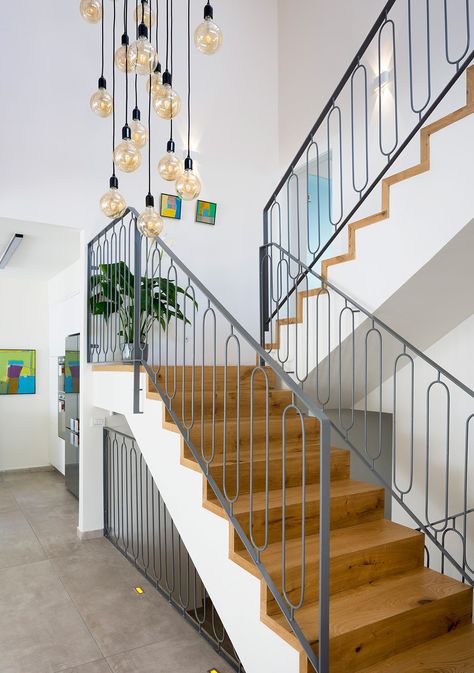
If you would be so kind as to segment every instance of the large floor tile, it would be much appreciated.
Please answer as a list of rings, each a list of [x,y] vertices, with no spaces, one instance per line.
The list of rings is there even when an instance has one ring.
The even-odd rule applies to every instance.
[[[0,512],[0,568],[4,568],[39,561],[45,558],[45,554],[42,547],[28,522],[21,511],[17,509],[9,511]]]
[[[20,506],[25,510],[30,507],[47,506],[51,506],[58,505],[70,502],[73,497],[65,488],[64,478],[56,472],[44,471],[46,472],[32,472],[4,474],[4,482],[11,491]]]
[[[0,480],[0,513],[12,511],[20,509],[17,503],[11,490]]]
[[[106,660],[102,659],[97,661],[82,665],[69,669],[63,673],[111,673],[111,669]]]
[[[48,561],[43,561],[0,571],[0,664],[2,673],[54,673],[99,659],[103,656],[59,579]]]
[[[216,667],[220,673],[232,673],[233,669],[223,661],[219,655],[200,637],[192,631],[190,625],[183,624],[187,631],[180,633],[181,637],[175,638],[166,642],[157,643],[107,658],[113,673],[171,673],[205,673],[212,668]]]
[[[90,594],[94,598],[97,593],[111,590],[123,583],[132,588],[145,582],[140,574],[109,541],[103,538],[83,542],[73,554],[52,559],[52,564],[72,598],[81,604],[83,600],[87,602]]]
[[[173,638],[178,633],[183,623],[182,618],[151,586],[149,590],[145,587],[145,594],[139,596],[128,582],[118,580],[113,588],[104,587],[103,591],[85,589],[81,594],[73,593],[74,601],[88,628],[105,656],[110,655],[152,643],[166,641]]]
[[[37,507],[32,507],[25,509],[25,513],[31,525],[46,553],[49,558],[69,555],[80,549],[82,543],[77,535],[77,525],[78,517],[73,503],[68,502],[63,504]]]

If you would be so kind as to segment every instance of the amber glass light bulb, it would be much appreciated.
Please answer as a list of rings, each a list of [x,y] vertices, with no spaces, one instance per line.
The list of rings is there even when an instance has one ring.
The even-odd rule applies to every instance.
[[[110,116],[113,106],[113,100],[111,94],[106,89],[106,83],[105,79],[101,77],[99,81],[98,89],[92,95],[90,101],[90,106],[92,111],[99,116],[103,118]]]
[[[80,5],[80,12],[83,18],[87,21],[91,23],[97,23],[101,20],[102,14],[102,4],[101,0],[81,0]]]
[[[169,140],[167,146],[167,152],[160,160],[158,164],[158,171],[161,177],[167,181],[174,181],[181,175],[183,168],[182,163],[175,153],[175,144],[173,140]]]
[[[164,225],[162,217],[159,214],[154,208],[154,202],[153,197],[149,194],[146,200],[146,208],[139,216],[137,220],[137,227],[141,234],[149,238],[157,238],[162,232]]]
[[[132,71],[140,75],[150,75],[154,71],[159,59],[156,51],[154,47],[148,39],[148,31],[145,24],[141,23],[139,27],[139,38],[130,45],[128,56],[129,56],[129,64]]]
[[[100,207],[103,213],[108,217],[114,219],[120,217],[125,211],[127,207],[125,199],[118,190],[118,180],[114,175],[110,181],[110,189],[100,198]]]
[[[168,83],[162,86],[165,90],[164,95],[154,98],[153,103],[154,110],[161,118],[166,119],[174,118],[178,115],[181,108],[181,100],[178,94]]]
[[[194,38],[196,48],[204,54],[211,55],[217,52],[222,43],[222,33],[220,28],[213,20],[213,9],[211,5],[207,3],[204,10],[204,19],[202,23],[198,25],[195,31]]]
[[[147,26],[148,30],[155,24],[155,12],[150,7],[148,2],[144,2],[142,10],[142,3],[139,3],[138,7],[135,8],[134,16],[136,24],[142,22]]]
[[[128,71],[129,72],[131,71],[129,47],[129,39],[127,34],[123,34],[121,40],[121,45],[115,52],[114,57],[114,61],[117,68],[122,72]],[[128,60],[128,68],[127,65],[127,58]]]
[[[146,90],[148,95],[150,92],[150,86],[151,88],[152,99],[163,96],[166,92],[165,88],[162,81],[162,75],[161,71],[155,71],[151,76],[146,79]]]
[[[185,168],[183,173],[176,179],[176,191],[183,200],[192,200],[199,196],[201,189],[201,182],[197,175],[194,173],[191,159],[188,157],[185,161]]]
[[[146,128],[140,119],[140,111],[136,107],[133,112],[133,119],[130,125],[131,131],[131,137],[136,146],[140,149],[145,146],[148,140],[148,132]]]
[[[125,126],[122,135],[122,140],[115,148],[113,154],[113,158],[116,165],[121,171],[129,173],[138,169],[141,163],[141,154],[135,143],[131,138],[131,132],[130,127]]]

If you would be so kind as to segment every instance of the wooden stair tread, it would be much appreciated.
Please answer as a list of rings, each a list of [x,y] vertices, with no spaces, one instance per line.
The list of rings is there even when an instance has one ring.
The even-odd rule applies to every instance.
[[[306,442],[306,462],[311,461],[319,460],[319,438],[314,438],[312,441],[308,439]],[[287,448],[287,459],[298,457],[301,461],[302,455],[300,442],[295,444],[290,444]],[[253,448],[253,462],[266,460],[266,450],[265,446],[260,445]],[[250,449],[246,446],[240,450],[239,463],[250,463]],[[331,448],[331,454],[332,458],[336,458],[345,459],[348,455],[348,451],[343,449],[335,448]],[[282,460],[281,448],[278,447],[276,453],[269,448],[269,462],[277,460]],[[237,464],[236,452],[234,447],[227,455],[226,459],[227,465]],[[211,466],[221,467],[224,463],[224,455],[220,452],[215,458]],[[311,451],[307,450],[311,447]]]
[[[330,638],[333,639],[380,622],[447,598],[459,595],[471,596],[472,590],[460,582],[425,567],[410,572],[378,580],[370,584],[333,595],[331,601],[330,626]],[[297,613],[295,618],[312,644],[318,641],[318,603],[304,605]],[[274,618],[289,631],[290,629],[284,616],[280,614]]]
[[[474,625],[469,625],[455,630],[445,635],[428,641],[368,668],[364,668],[360,673],[474,673]]]
[[[330,558],[332,559],[376,546],[389,545],[400,540],[411,538],[418,538],[424,541],[424,536],[419,532],[386,519],[381,519],[339,529],[332,530],[330,534]],[[262,555],[262,562],[270,573],[274,570],[281,571],[282,542],[270,544]],[[301,539],[291,539],[286,542],[286,569],[301,565]],[[319,562],[319,535],[306,536],[306,563]]]
[[[349,479],[331,482],[331,497],[349,497],[353,495],[383,491],[384,490],[374,485]],[[286,503],[287,507],[297,504],[301,504],[302,487],[291,487],[286,489]],[[320,488],[319,484],[308,484],[306,487],[306,503],[315,502],[319,501],[320,495]],[[234,508],[234,514],[244,513],[250,511],[250,495],[247,494],[240,497]],[[281,507],[283,499],[283,494],[281,489],[273,491],[269,491],[269,508]],[[261,510],[265,509],[266,503],[266,494],[262,492],[253,493],[253,511]]]

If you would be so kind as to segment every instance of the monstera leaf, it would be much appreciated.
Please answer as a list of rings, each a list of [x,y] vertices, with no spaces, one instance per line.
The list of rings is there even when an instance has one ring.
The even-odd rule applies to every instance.
[[[89,285],[90,289],[89,303],[91,314],[97,316],[102,316],[107,322],[112,315],[118,315],[121,326],[119,333],[127,343],[134,343],[135,278],[130,269],[124,261],[111,264],[99,264],[98,273],[91,277]],[[172,319],[184,320],[190,325],[190,320],[184,317],[179,300],[184,301],[187,296],[197,308],[198,306],[192,295],[169,279],[141,276],[140,281],[140,343],[146,343],[146,338],[154,323],[158,322],[164,331]]]

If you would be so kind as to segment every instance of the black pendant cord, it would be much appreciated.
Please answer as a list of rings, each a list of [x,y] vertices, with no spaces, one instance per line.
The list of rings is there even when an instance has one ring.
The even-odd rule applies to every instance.
[[[138,4],[139,0],[135,0],[135,19],[136,35],[136,39],[138,39],[138,31],[139,17]],[[135,90],[135,109],[139,108],[138,107],[138,75],[136,72],[135,74],[134,88]],[[143,11],[142,14],[143,16]]]
[[[113,0],[113,17],[112,40],[112,157],[114,156],[113,152],[115,148],[116,118],[115,109],[115,86],[116,80],[115,57],[115,45],[116,23],[116,0]],[[116,178],[115,169],[115,162],[113,158],[113,164],[112,177]]]
[[[165,62],[166,71],[169,71],[169,0],[166,0],[166,64]]]
[[[156,51],[159,56],[159,0],[156,0],[156,15],[155,19],[156,23],[155,22],[156,28],[155,33],[156,47]]]
[[[152,196],[151,195],[151,103],[152,99],[151,76],[150,72],[149,79],[148,107],[148,195]]]
[[[174,28],[173,25],[173,0],[170,0],[170,9],[171,7],[170,16],[170,63],[171,71],[172,77],[174,73],[173,64],[173,32]],[[170,122],[170,141],[173,141],[173,118],[171,115]]]
[[[187,5],[187,10],[188,14],[187,19],[187,27],[188,49],[187,59],[188,71],[187,110],[188,118],[187,141],[187,158],[190,159],[190,146],[191,124],[191,17],[190,0],[188,0]]]
[[[105,61],[104,54],[104,3],[102,3],[101,22],[101,74],[100,79],[103,80],[104,78],[104,59]]]
[[[125,126],[128,126],[128,99],[129,95],[128,86],[128,51],[129,47],[128,42],[125,45],[125,77],[126,75],[125,84]],[[128,23],[128,0],[124,0],[124,35],[128,35],[127,29]]]

